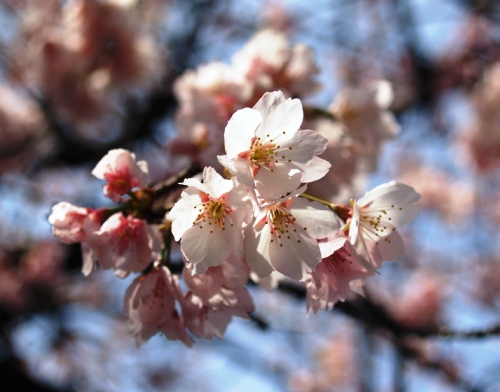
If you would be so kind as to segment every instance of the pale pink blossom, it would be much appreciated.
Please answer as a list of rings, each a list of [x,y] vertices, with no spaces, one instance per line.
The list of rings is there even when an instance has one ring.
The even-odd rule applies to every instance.
[[[104,186],[104,195],[116,202],[120,201],[120,196],[125,195],[133,189],[138,187],[141,188],[146,187],[148,174],[147,162],[143,161],[136,162],[135,158],[135,154],[123,149],[115,149],[109,151],[98,163],[92,172],[94,176],[107,182]]]
[[[242,227],[251,219],[252,207],[245,187],[232,180],[226,180],[212,168],[208,167],[204,169],[202,182],[192,178],[186,180],[181,184],[189,186],[182,194],[180,199],[168,214],[167,218],[172,221],[172,232],[176,241],[180,240],[182,253],[187,262],[193,264],[193,273],[204,273],[209,267],[219,265],[232,254],[238,258],[243,257],[243,240]]]
[[[285,198],[279,199],[272,204],[263,205],[256,214],[255,223],[245,228],[245,256],[249,266],[259,277],[265,277],[269,275],[275,270],[290,278],[297,280],[303,280],[314,270],[321,260],[322,253],[317,240],[332,236],[339,228],[340,224],[334,213],[327,207],[317,202],[312,202],[297,196],[304,191],[304,186]]]
[[[183,270],[183,278],[186,285],[190,290],[181,304],[186,324],[194,335],[199,338],[202,336],[209,341],[215,336],[221,340],[233,316],[237,316],[248,319],[248,313],[255,310],[252,298],[244,286],[248,280],[249,270],[247,263],[232,256],[218,266],[209,268],[205,273],[192,275],[190,265]]]
[[[82,256],[83,261],[82,268],[82,273],[87,276],[94,270],[97,260],[97,252],[95,246],[98,246],[98,233],[104,221],[109,217],[109,213],[107,209],[102,209],[94,210],[82,207],[78,207],[66,202],[55,204],[48,218],[49,222],[53,225],[52,231],[54,236],[64,243],[71,244],[81,242]]]
[[[297,99],[286,99],[281,91],[264,94],[253,109],[247,108],[240,110],[233,115],[226,128],[224,136],[225,147],[227,155],[219,157],[219,161],[242,183],[256,190],[259,198],[270,200],[283,197],[298,188],[300,184],[315,181],[324,176],[330,168],[330,164],[316,156],[325,150],[328,142],[326,138],[310,130],[299,130],[303,119],[302,103]]]
[[[336,95],[330,109],[338,121],[347,128],[347,133],[357,150],[358,159],[362,159],[366,171],[371,172],[376,170],[381,149],[385,141],[393,138],[400,132],[400,127],[389,107],[393,100],[393,94],[392,85],[386,80],[376,80],[364,86],[347,86]]]
[[[84,224],[85,221],[92,210],[82,207],[75,206],[66,202],[60,202],[53,206],[52,211],[48,218],[49,223],[53,225],[52,230],[53,235],[59,239],[62,243],[71,244],[81,242],[85,239]]]
[[[165,267],[156,267],[149,273],[136,278],[126,291],[124,301],[124,311],[128,318],[128,328],[130,333],[134,336],[136,344],[138,347],[159,332],[163,333],[168,340],[179,340],[191,348],[192,342],[186,330],[183,319],[182,314],[177,311],[176,307],[176,303],[182,296],[178,283],[177,277],[171,275],[170,271]]]
[[[197,296],[208,301],[212,297],[219,294],[222,288],[233,290],[240,287],[244,287],[248,281],[250,271],[246,262],[235,257],[231,256],[218,266],[208,268],[206,272],[201,274],[193,274],[193,269],[191,265],[186,266],[183,270],[182,276],[185,283],[192,293]]]
[[[285,33],[271,29],[264,29],[254,35],[251,39],[233,58],[233,64],[236,72],[241,73],[254,84],[254,97],[259,98],[265,91],[282,90],[288,97],[299,96],[313,92],[318,89],[318,84],[313,77],[320,71],[315,63],[314,52],[307,45],[299,44],[291,46]]]
[[[156,252],[159,252],[161,248],[161,240],[158,232],[144,220],[135,218],[131,216],[125,216],[121,213],[116,213],[106,220],[102,225],[99,231],[95,235],[91,245],[101,268],[106,269],[113,268],[116,276],[123,278],[127,276],[130,272],[139,272],[145,269],[153,260]]]
[[[348,297],[351,291],[351,284],[358,279],[365,278],[371,275],[361,264],[356,254],[354,249],[342,232],[338,232],[327,241],[336,249],[332,254],[322,260],[318,265],[315,271],[312,272],[306,281],[307,295],[307,302],[308,312],[312,311],[315,313],[319,310],[331,310],[335,303],[339,301],[345,301]]]
[[[349,239],[356,249],[364,268],[373,273],[384,261],[394,261],[403,250],[404,246],[402,238],[396,230],[399,227],[412,221],[418,212],[418,207],[417,203],[421,196],[411,187],[401,183],[393,181],[380,185],[368,192],[360,199],[352,202],[352,217],[349,224]]]
[[[221,340],[233,316],[249,319],[248,313],[254,311],[255,307],[252,299],[247,290],[243,287],[239,287],[232,290],[221,288],[220,292],[212,297],[207,301],[195,295],[191,291],[187,294],[182,305],[183,314],[186,324],[191,332],[198,338],[203,337],[208,340],[212,340],[214,336]]]

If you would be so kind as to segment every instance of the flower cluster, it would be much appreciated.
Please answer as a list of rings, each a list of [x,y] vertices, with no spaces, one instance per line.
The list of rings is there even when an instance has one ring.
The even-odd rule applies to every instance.
[[[395,182],[380,185],[349,205],[337,205],[306,193],[307,185],[324,177],[330,169],[330,163],[319,157],[327,148],[328,140],[313,130],[300,130],[304,116],[301,100],[288,98],[279,90],[264,94],[254,106],[236,111],[229,120],[224,133],[225,154],[217,157],[227,174],[226,179],[212,167],[205,167],[201,175],[185,179],[179,184],[185,187],[173,206],[169,207],[162,222],[154,222],[149,211],[157,195],[155,188],[147,186],[147,163],[135,161],[135,155],[123,149],[111,150],[97,165],[91,174],[105,181],[104,195],[121,205],[113,209],[93,210],[64,203],[57,204],[49,218],[55,236],[65,243],[81,242],[83,251],[83,274],[88,275],[98,264],[101,269],[112,269],[120,279],[132,273],[143,272],[126,291],[124,309],[129,319],[129,329],[138,346],[158,332],[191,346],[194,338],[221,338],[233,316],[245,318],[254,310],[253,300],[245,287],[249,277],[262,284],[277,277],[303,282],[307,290],[308,311],[331,309],[336,302],[346,300],[351,290],[362,293],[363,279],[374,274],[384,260],[394,261],[404,247],[397,228],[415,218],[419,196],[411,187]],[[182,291],[178,277],[169,270],[172,241],[179,242],[184,265],[182,276],[187,292]]]

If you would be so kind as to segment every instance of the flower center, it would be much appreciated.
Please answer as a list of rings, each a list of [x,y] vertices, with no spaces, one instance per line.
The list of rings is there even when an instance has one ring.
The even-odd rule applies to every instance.
[[[208,224],[209,227],[213,225],[217,225],[223,229],[221,230],[225,230],[225,219],[226,215],[232,212],[232,209],[226,206],[225,202],[218,200],[210,200],[195,207],[199,210],[199,214],[195,222],[193,222],[193,225],[198,222],[203,221],[199,228],[203,228],[204,224]]]
[[[274,152],[275,145],[270,143],[264,144],[260,141],[260,138],[257,138],[254,142],[251,148],[250,153],[250,159],[255,165],[259,166],[264,165],[268,165],[272,164],[273,160]]]
[[[297,231],[296,222],[296,218],[285,208],[280,205],[276,205],[271,207],[268,209],[266,223],[271,224],[271,234],[276,238],[271,238],[270,242],[272,242],[276,239],[281,248],[285,240],[295,239],[299,244],[301,241],[297,235]],[[304,226],[303,231],[308,230]]]

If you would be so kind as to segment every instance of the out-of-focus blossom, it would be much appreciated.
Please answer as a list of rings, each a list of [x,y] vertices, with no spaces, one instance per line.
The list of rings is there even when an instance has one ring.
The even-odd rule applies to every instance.
[[[234,113],[245,106],[250,97],[252,87],[227,64],[215,62],[201,66],[195,71],[187,71],[175,82],[174,91],[179,102],[180,108],[176,115],[176,124],[180,134],[174,139],[169,147],[170,152],[175,155],[186,154],[198,161],[202,165],[218,165],[216,155],[223,154],[223,141],[222,134],[227,122]]]
[[[53,206],[52,211],[48,218],[49,223],[53,225],[52,230],[53,235],[59,239],[62,243],[71,244],[81,242],[85,239],[84,224],[85,221],[92,210],[82,207],[78,207],[66,202],[60,202]]]
[[[116,202],[120,202],[120,197],[126,194],[133,189],[137,187],[142,188],[146,186],[148,174],[148,167],[146,161],[142,161],[136,162],[135,158],[135,154],[123,149],[115,149],[109,151],[98,163],[92,172],[95,177],[108,181],[104,186],[104,195]]]
[[[186,260],[193,265],[193,273],[204,273],[209,267],[219,265],[231,254],[239,258],[243,257],[243,225],[249,222],[252,215],[252,207],[245,187],[232,180],[226,180],[210,167],[203,171],[203,183],[193,178],[187,179],[181,184],[189,186],[182,194],[180,199],[168,214],[168,219],[172,221],[172,232],[176,241],[181,240],[181,251]]]
[[[450,178],[446,173],[430,167],[418,167],[412,165],[402,173],[399,178],[402,182],[411,186],[419,190],[421,197],[419,204],[422,208],[432,208],[439,212],[444,219],[454,224],[463,222],[470,217],[474,210],[474,203],[477,197],[473,185],[463,181],[457,181]]]
[[[66,254],[66,248],[61,244],[54,242],[38,242],[22,257],[20,267],[20,273],[26,281],[33,283],[40,283],[53,284],[57,278],[59,278],[62,272],[62,264],[64,257]]]
[[[317,181],[308,184],[308,192],[328,200],[333,200],[340,202],[349,200],[350,195],[361,192],[365,184],[365,179],[370,169],[364,158],[364,146],[351,136],[349,131],[343,124],[329,120],[319,120],[314,123],[314,129],[321,135],[328,139],[328,144],[326,150],[319,156],[332,165],[327,174],[322,178]]]
[[[182,296],[178,283],[177,277],[171,275],[170,271],[165,267],[159,267],[154,269],[149,273],[136,278],[126,291],[124,301],[124,311],[128,318],[128,326],[129,332],[134,336],[137,347],[141,345],[159,332],[163,333],[168,340],[179,340],[189,347],[192,346],[192,341],[186,331],[182,314],[177,311],[176,307],[176,303]]]
[[[319,71],[316,65],[313,51],[305,45],[297,44],[290,47],[286,34],[270,29],[264,29],[254,35],[250,41],[237,53],[233,57],[233,64],[238,73],[242,73],[254,86],[254,97],[251,102],[256,102],[263,93],[274,90],[281,90],[289,97],[303,96],[318,89],[318,83],[313,79]]]
[[[256,212],[255,223],[245,228],[245,257],[251,269],[260,277],[265,277],[269,275],[275,270],[290,278],[297,280],[303,280],[314,270],[321,260],[322,256],[321,250],[317,240],[332,236],[339,227],[339,223],[333,212],[327,207],[317,202],[311,202],[303,198],[298,197],[306,188],[302,187],[290,195],[271,204],[264,205]]]
[[[474,112],[472,118],[468,124],[461,129],[457,141],[459,149],[463,151],[466,159],[461,161],[473,166],[479,172],[485,174],[497,168],[500,163],[500,116],[498,112],[498,108],[500,104],[500,84],[498,81],[500,77],[500,63],[495,63],[488,71],[485,75],[483,82],[476,87],[472,94],[472,101]]]
[[[80,137],[87,139],[112,138],[120,130],[118,125],[111,127],[110,122],[121,123],[124,98],[138,95],[157,84],[165,71],[164,62],[165,54],[151,28],[141,22],[134,11],[112,1],[71,0],[65,1],[30,2],[21,7],[19,33],[13,46],[11,75],[13,80],[31,86],[38,96],[50,103],[55,113],[62,122],[71,124]]]
[[[281,91],[271,93],[266,93],[252,109],[246,108],[235,113],[227,125],[224,137],[225,147],[227,155],[219,157],[219,161],[242,183],[257,191],[257,197],[268,200],[283,197],[299,187],[301,183],[306,183],[314,181],[324,176],[328,171],[330,164],[324,160],[316,156],[324,151],[327,145],[327,139],[311,130],[298,131],[303,119],[303,112],[300,100],[296,99],[286,99]]]
[[[428,272],[421,271],[413,275],[407,283],[403,287],[403,292],[393,298],[389,310],[398,321],[407,326],[417,328],[427,328],[434,329],[438,327],[441,313],[443,299],[447,290],[443,277],[438,274],[432,274]]]
[[[321,345],[321,349],[316,352],[316,366],[314,370],[308,370],[300,369],[292,374],[289,380],[289,390],[293,392],[329,392],[352,391],[359,389],[360,379],[359,363],[356,357],[356,348],[360,346],[355,333],[353,333],[353,326],[349,324],[348,328],[344,328],[337,334]]]
[[[383,261],[394,261],[404,248],[403,241],[396,229],[414,219],[417,213],[420,196],[413,188],[403,184],[393,181],[380,185],[368,192],[357,201],[353,201],[352,210],[352,218],[349,225],[349,240],[355,247],[364,268],[371,272],[375,272],[376,268],[380,267]]]
[[[180,104],[180,109],[177,115],[176,121],[181,131],[192,129],[193,124],[199,122],[218,126],[221,133],[227,122],[234,112],[242,107],[247,102],[251,89],[242,76],[238,74],[228,65],[218,62],[214,62],[201,66],[194,71],[187,71],[175,82],[174,91]]]
[[[248,313],[254,311],[255,307],[252,298],[245,288],[241,287],[234,290],[227,290],[222,288],[219,294],[213,297],[206,303],[203,299],[192,294],[191,292],[187,294],[183,306],[183,314],[187,325],[192,333],[198,338],[203,337],[208,340],[212,340],[214,336],[221,340],[233,316],[248,319]]]
[[[184,269],[183,275],[186,285],[190,290],[182,303],[183,314],[187,325],[197,338],[203,337],[210,341],[214,336],[221,340],[234,315],[248,320],[248,313],[255,310],[252,298],[244,286],[248,280],[249,274],[249,269],[245,262],[231,257],[216,267],[211,267],[203,274],[191,275],[190,267]]]
[[[331,310],[335,303],[339,301],[345,301],[348,297],[351,291],[350,284],[357,279],[364,278],[373,275],[363,267],[358,259],[353,247],[342,232],[339,232],[327,240],[336,248],[332,254],[322,259],[315,270],[312,272],[306,281],[307,295],[307,302],[308,312],[312,310],[315,313],[319,310]]]
[[[139,272],[143,270],[153,261],[155,253],[160,251],[161,247],[161,241],[159,233],[152,226],[148,225],[146,221],[129,216],[125,216],[121,213],[114,214],[104,222],[91,243],[91,247],[95,253],[100,267],[104,269],[108,269],[113,268],[116,276],[123,278],[127,276],[130,272]]]

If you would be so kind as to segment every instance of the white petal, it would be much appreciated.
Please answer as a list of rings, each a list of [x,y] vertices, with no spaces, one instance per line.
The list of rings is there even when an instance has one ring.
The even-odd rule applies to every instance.
[[[246,261],[253,272],[255,272],[259,277],[263,278],[268,276],[272,273],[273,269],[271,266],[269,259],[269,244],[271,237],[269,227],[267,224],[259,223],[256,227],[248,226],[244,233],[244,244]]]
[[[230,247],[228,243],[227,238],[223,230],[217,225],[211,225],[198,223],[194,226],[185,232],[181,240],[181,251],[188,262],[192,263],[196,269],[196,264],[202,264],[208,267],[220,265],[230,254]]]
[[[270,200],[287,196],[289,193],[298,188],[301,182],[302,175],[298,170],[294,169],[287,165],[279,164],[272,168],[272,171],[264,168],[260,169],[255,177],[255,183],[259,198]]]
[[[265,93],[258,103],[253,107],[261,113],[263,120],[256,132],[256,136],[260,137],[264,140],[272,140],[276,142],[283,143],[291,138],[301,126],[303,119],[303,111],[301,102],[297,99],[285,99],[281,91],[277,91],[270,93]]]
[[[320,248],[322,259],[327,257],[333,254],[334,252],[343,247],[347,239],[343,231],[339,230],[333,236],[317,241]]]
[[[174,206],[167,216],[167,220],[173,220],[172,225],[172,233],[176,241],[179,241],[185,231],[192,227],[199,214],[199,210],[194,207],[201,203],[201,199],[197,190],[193,189],[188,189],[182,193],[181,198]]]
[[[256,110],[248,108],[244,108],[235,112],[229,121],[225,129],[224,137],[224,141],[226,153],[230,159],[245,151],[248,151],[251,147],[251,143],[252,139],[255,135],[256,130],[262,119],[261,114]]]
[[[406,205],[411,205],[419,201],[420,195],[411,187],[407,185],[393,181],[380,185],[369,191],[361,198],[357,202],[359,206],[380,207],[386,207],[397,203],[399,206]]]
[[[352,209],[352,216],[351,220],[349,224],[349,239],[351,244],[353,245],[356,243],[359,232],[360,219],[358,206],[355,202]]]
[[[206,187],[208,192],[207,192],[210,197],[216,199],[220,198],[224,194],[230,192],[233,188],[234,185],[232,181],[225,179],[211,167],[205,167],[203,174],[203,182]]]
[[[327,161],[321,158],[315,156],[305,164],[297,163],[293,164],[299,168],[302,173],[301,181],[305,183],[313,182],[318,180],[324,177],[329,171],[332,165]]]
[[[392,231],[390,235],[384,239],[380,239],[375,243],[380,253],[383,260],[388,261],[392,261],[396,260],[399,255],[404,249],[404,245],[403,241],[401,237],[397,231]]]
[[[224,218],[225,224],[225,229],[231,249],[232,254],[239,258],[243,258],[243,238],[242,225],[243,221],[247,215],[247,211],[244,209],[238,209],[229,214]]]
[[[281,148],[288,149],[289,147],[293,147],[282,154],[288,159],[290,159],[294,162],[306,163],[309,160],[314,156],[323,153],[326,149],[328,145],[328,139],[316,132],[311,130],[301,130],[296,132],[292,138],[286,142],[280,144]]]
[[[308,235],[315,239],[327,238],[334,235],[341,227],[341,223],[338,217],[326,206],[318,202],[310,201],[302,197],[298,197],[291,200],[291,202],[288,208],[291,214],[296,218],[297,222],[302,228],[306,227]]]
[[[309,236],[306,232],[297,226],[296,232],[288,239],[286,235],[282,235],[278,242],[275,234],[273,237],[274,241],[269,243],[269,254],[271,262],[274,268],[286,276],[296,280],[302,280],[306,278],[308,273],[314,270],[321,260],[321,253],[317,241]]]

